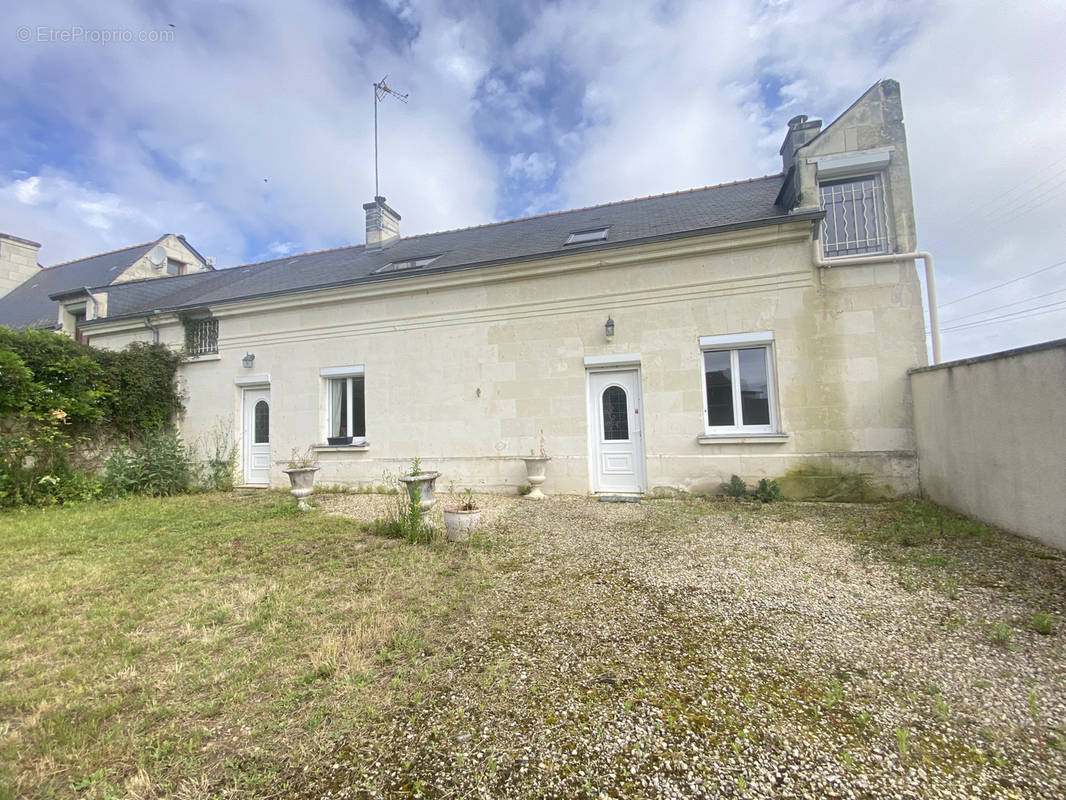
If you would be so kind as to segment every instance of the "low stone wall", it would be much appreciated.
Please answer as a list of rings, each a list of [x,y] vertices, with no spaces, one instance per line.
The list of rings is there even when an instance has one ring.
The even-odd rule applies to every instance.
[[[1019,349],[910,371],[919,462],[919,481],[923,492],[934,501],[1008,530],[1066,550],[1066,339]]]

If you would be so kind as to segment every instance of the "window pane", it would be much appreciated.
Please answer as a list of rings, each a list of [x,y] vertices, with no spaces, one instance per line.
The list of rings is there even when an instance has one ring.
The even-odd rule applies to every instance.
[[[709,426],[734,426],[734,418],[730,356],[730,351],[712,351],[704,353]]]
[[[347,429],[347,393],[346,389],[347,379],[329,380],[330,394],[330,437],[341,437],[348,436]]]
[[[741,413],[743,425],[770,425],[769,396],[767,374],[767,349],[761,348],[743,349],[738,351],[741,397]]]
[[[361,437],[366,435],[365,416],[364,385],[364,377],[354,377],[349,379],[352,383],[352,424],[353,430],[352,435]]]
[[[610,386],[605,389],[602,396],[603,414],[603,440],[625,440],[629,439],[628,426],[627,398],[625,392],[620,386]]]
[[[254,443],[260,444],[269,442],[269,404],[264,400],[259,400],[254,407]]]

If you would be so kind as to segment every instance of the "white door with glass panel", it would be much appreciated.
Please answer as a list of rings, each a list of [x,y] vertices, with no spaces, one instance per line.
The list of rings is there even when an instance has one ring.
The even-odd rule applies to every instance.
[[[244,479],[245,484],[268,484],[270,467],[270,391],[267,387],[260,389],[248,389],[244,390],[243,407]]]
[[[590,457],[593,491],[604,493],[643,493],[645,486],[645,471],[640,394],[639,371],[634,369],[609,371],[592,371],[588,372],[589,390]]]

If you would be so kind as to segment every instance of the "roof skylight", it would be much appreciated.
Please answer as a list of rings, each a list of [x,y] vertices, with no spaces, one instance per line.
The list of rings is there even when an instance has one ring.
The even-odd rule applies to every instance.
[[[609,227],[600,228],[581,231],[571,233],[565,243],[567,245],[585,243],[606,240]]]
[[[429,265],[440,257],[440,254],[432,256],[422,257],[401,261],[391,262],[375,270],[375,274],[423,268]]]

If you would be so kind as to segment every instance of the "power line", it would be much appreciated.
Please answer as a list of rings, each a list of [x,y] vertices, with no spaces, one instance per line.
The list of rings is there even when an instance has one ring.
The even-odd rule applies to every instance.
[[[944,321],[951,325],[952,324],[961,320],[985,314],[994,311],[1029,302],[1056,294],[1066,292],[1066,287],[1062,287],[1048,292],[1032,296],[1019,300],[987,308],[983,310],[967,314]]]
[[[995,322],[1014,321],[1053,312],[1055,310],[1066,310],[1066,299],[1057,302],[1018,311],[999,316],[955,326],[949,326],[941,329],[942,332],[972,328]],[[1040,309],[1051,309],[1042,311]]]
[[[937,308],[942,309],[954,304],[1017,282],[1066,264],[1066,258],[1051,265],[987,288],[979,290],[970,294],[942,304],[938,304]]]

